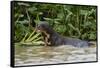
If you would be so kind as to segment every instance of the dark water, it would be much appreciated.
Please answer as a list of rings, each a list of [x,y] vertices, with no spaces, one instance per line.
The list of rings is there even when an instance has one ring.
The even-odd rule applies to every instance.
[[[48,47],[44,46],[32,46],[28,45],[30,46],[26,45],[28,46],[22,45],[24,46],[15,46],[15,64],[16,66],[27,65],[31,65],[46,64],[51,64],[60,63],[64,63],[79,62],[85,62],[92,61],[96,61],[96,48],[95,46],[87,48],[76,48],[71,46],[63,45],[56,47],[52,47],[46,46]]]

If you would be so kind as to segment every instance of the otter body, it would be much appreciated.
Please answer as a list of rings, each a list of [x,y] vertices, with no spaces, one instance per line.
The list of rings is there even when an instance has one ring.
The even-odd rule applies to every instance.
[[[73,38],[70,38],[64,37],[60,35],[51,28],[48,23],[43,22],[39,23],[36,27],[36,30],[42,33],[43,39],[44,37],[45,46],[52,46],[65,45],[70,45],[76,47],[89,47],[90,45],[91,44],[87,41],[82,40]]]

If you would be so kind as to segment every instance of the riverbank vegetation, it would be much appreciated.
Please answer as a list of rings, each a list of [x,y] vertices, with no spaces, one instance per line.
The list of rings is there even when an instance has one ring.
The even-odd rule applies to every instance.
[[[97,7],[95,6],[88,6],[74,5],[56,4],[52,4],[46,3],[48,4],[42,3],[30,3],[18,2],[14,2],[13,5],[14,5],[13,9],[14,15],[13,13],[14,21],[13,21],[15,28],[14,26],[15,32],[14,41],[17,42],[21,42],[26,44],[27,43],[33,43],[38,44],[35,42],[43,43],[41,42],[40,42],[42,38],[40,34],[35,32],[35,29],[34,31],[36,24],[40,21],[45,21],[49,23],[53,28],[55,31],[64,36],[66,36],[74,38],[78,38],[84,40],[91,40],[96,41],[97,37],[96,39],[97,31],[97,9],[96,11]]]

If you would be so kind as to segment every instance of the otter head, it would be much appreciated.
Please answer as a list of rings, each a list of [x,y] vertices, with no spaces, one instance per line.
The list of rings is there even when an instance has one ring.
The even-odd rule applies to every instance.
[[[39,22],[36,26],[36,32],[47,32],[49,27],[49,24],[46,22]]]

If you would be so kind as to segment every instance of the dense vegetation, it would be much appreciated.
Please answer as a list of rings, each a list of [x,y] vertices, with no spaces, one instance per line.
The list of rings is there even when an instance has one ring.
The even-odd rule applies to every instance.
[[[64,36],[72,37],[77,38],[79,38],[85,40],[96,40],[96,33],[97,35],[96,28],[96,22],[97,24],[96,16],[97,18],[96,14],[97,10],[96,12],[96,7],[94,6],[89,6],[73,5],[67,5],[55,4],[51,4],[29,3],[15,2],[14,5],[14,9],[13,7],[14,13],[14,17],[15,33],[15,42],[24,41],[26,39],[27,41],[38,40],[39,40],[41,36],[39,35],[41,34],[36,34],[34,30],[33,32],[35,26],[37,25],[35,24],[39,22],[37,21],[46,21],[52,26],[54,30],[58,32],[60,34]],[[32,29],[31,25],[34,27]],[[32,23],[30,24],[28,23]]]

